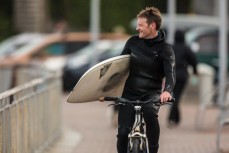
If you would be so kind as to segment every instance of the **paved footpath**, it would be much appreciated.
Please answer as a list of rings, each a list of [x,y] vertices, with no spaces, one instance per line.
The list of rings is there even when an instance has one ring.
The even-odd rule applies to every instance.
[[[46,153],[116,153],[116,128],[112,128],[110,119],[111,115],[111,107],[108,108],[106,103],[93,102],[89,103],[77,104],[71,104],[66,102],[66,93],[63,97],[63,134],[59,141],[52,146]],[[218,110],[213,107],[206,110],[204,121],[202,125],[202,130],[197,130],[195,127],[195,120],[197,112],[198,103],[194,102],[183,102],[181,106],[182,116],[182,121],[181,125],[175,128],[168,128],[166,124],[166,119],[169,106],[162,106],[159,112],[159,117],[161,128],[161,133],[159,153],[216,153],[216,140],[217,120]],[[223,152],[225,153],[229,153],[229,127],[227,126],[223,132],[222,140],[223,140],[222,144]]]

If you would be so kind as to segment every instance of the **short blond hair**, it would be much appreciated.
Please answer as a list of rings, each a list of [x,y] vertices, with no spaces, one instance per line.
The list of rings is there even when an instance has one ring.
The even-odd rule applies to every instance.
[[[158,11],[160,10],[154,7],[147,7],[143,10],[141,10],[137,16],[137,18],[146,18],[147,20],[148,25],[154,22],[155,22],[156,26],[156,30],[159,30],[161,28],[161,24],[162,20],[160,11]]]

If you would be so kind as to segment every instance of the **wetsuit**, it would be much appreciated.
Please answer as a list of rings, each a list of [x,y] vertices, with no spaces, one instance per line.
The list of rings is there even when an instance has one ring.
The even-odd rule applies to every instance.
[[[130,100],[146,100],[152,98],[159,98],[162,91],[162,81],[165,76],[165,86],[163,90],[171,93],[175,84],[175,74],[174,70],[175,62],[175,57],[171,46],[165,42],[165,35],[163,31],[159,31],[157,37],[153,39],[142,39],[137,36],[132,36],[127,42],[123,50],[122,55],[126,54],[130,54],[130,73],[125,84],[124,90],[122,96]],[[125,106],[120,106],[119,110],[118,125],[119,125],[118,132],[118,139],[117,143],[118,153],[126,153],[127,147],[128,135],[134,122],[134,109],[127,105]],[[159,108],[156,108],[149,104],[143,107],[143,116],[146,123],[146,129],[149,145],[150,153],[157,153],[158,147],[159,136],[160,130],[157,113]]]

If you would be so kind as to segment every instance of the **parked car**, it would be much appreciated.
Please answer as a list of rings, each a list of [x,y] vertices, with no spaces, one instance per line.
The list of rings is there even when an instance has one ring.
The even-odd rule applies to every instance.
[[[64,68],[63,73],[63,79],[64,91],[68,91],[72,90],[80,78],[89,68],[93,66],[92,64],[91,66],[91,61],[93,61],[93,51],[95,50],[93,44],[84,48],[76,53],[76,54],[69,58]],[[107,59],[113,57],[120,55],[126,41],[126,39],[121,39],[123,40],[102,40],[98,42],[98,45],[96,49],[97,55],[97,63]]]
[[[67,55],[76,51],[85,46],[89,44],[90,40],[90,36],[86,33],[82,33],[74,32],[76,33],[56,34],[44,34],[41,38],[37,39],[32,39],[25,45],[17,49],[12,51],[5,57],[1,57],[0,66],[8,66],[23,65],[30,64],[35,61],[36,62],[42,64],[51,59],[55,58],[60,59],[64,57],[63,55]]]
[[[205,27],[200,27],[194,28],[186,32],[186,40],[187,44],[191,46],[192,50],[195,51],[198,59],[198,62],[207,64],[211,66],[215,69],[216,73],[216,75],[218,73],[219,67],[219,31],[218,27],[204,26]],[[228,51],[229,49],[229,38],[228,40],[227,45]],[[218,79],[217,80],[218,74],[215,79],[216,82]],[[227,35],[228,37],[229,35],[229,31]],[[229,67],[229,63],[228,61],[228,65]]]
[[[63,73],[63,68],[68,58],[72,56],[76,52],[89,44],[91,40],[91,35],[87,32],[70,32],[62,34],[58,33],[48,34],[43,34],[41,38],[37,39],[32,39],[25,45],[21,47],[11,51],[5,56],[0,56],[0,66],[3,70],[6,67],[11,69],[13,74],[12,79],[11,88],[17,83],[17,78],[15,82],[16,74],[16,69],[20,67],[31,65],[37,65],[42,66],[50,70],[57,72]],[[101,33],[99,39],[108,39],[112,40],[129,37],[123,33],[122,35],[118,34],[108,33]]]
[[[42,34],[42,36],[38,38],[29,40],[26,44],[9,52],[5,55],[0,56],[0,66],[1,70],[6,70],[10,74],[8,77],[8,87],[3,89],[6,90],[13,87],[18,84],[20,79],[18,78],[17,69],[20,69],[22,67],[26,67],[32,65],[37,65],[42,66],[50,70],[57,71],[61,73],[67,57],[68,55],[89,44],[90,40],[90,35],[87,33],[83,33],[73,32],[75,33],[57,34]],[[0,71],[0,76],[5,76],[5,71]],[[2,82],[6,79],[2,78],[0,81]]]
[[[4,40],[0,42],[0,56],[7,56],[13,52],[14,51],[24,46],[30,42],[32,40],[39,39],[43,38],[44,35],[40,33],[22,33],[17,35],[16,35]]]
[[[49,67],[52,68],[56,67],[57,68],[56,64],[52,64],[55,66],[50,65],[50,60],[54,62],[55,63],[54,60],[56,60],[63,65],[58,68],[62,70],[62,66],[64,66],[66,58],[69,55],[88,45],[91,41],[91,37],[90,33],[86,32],[68,32],[70,33],[61,34],[57,33],[51,34],[44,34],[41,38],[37,39],[32,39],[25,45],[19,48],[8,53],[6,57],[4,57],[0,56],[0,66],[7,66],[22,65],[31,64],[31,62],[39,63]],[[100,35],[100,39],[109,39],[113,40],[127,37],[127,35],[118,35],[110,33],[103,33]]]

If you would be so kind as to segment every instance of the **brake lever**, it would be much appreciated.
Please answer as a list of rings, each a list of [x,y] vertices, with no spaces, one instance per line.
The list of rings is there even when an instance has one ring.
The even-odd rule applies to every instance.
[[[108,107],[113,106],[126,105],[123,103],[120,103],[116,104],[109,104]]]
[[[156,106],[169,105],[172,105],[172,102],[158,102],[153,104]]]

